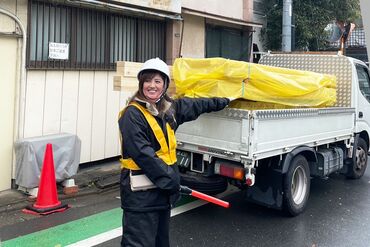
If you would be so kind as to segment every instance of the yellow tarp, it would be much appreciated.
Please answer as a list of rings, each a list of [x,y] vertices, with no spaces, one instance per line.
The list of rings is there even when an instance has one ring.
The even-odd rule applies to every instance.
[[[252,101],[262,102],[266,102],[268,106],[276,104],[276,108],[284,108],[284,106],[297,107],[316,107],[331,106],[335,104],[336,98],[336,80],[335,76],[322,74],[306,71],[294,70],[238,61],[219,58],[198,59],[182,58],[177,58],[173,66],[173,76],[176,86],[176,97],[228,97],[249,100],[232,103],[237,107],[247,108],[265,108]]]

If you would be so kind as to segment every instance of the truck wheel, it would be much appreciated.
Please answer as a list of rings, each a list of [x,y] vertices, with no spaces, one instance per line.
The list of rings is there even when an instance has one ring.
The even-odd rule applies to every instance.
[[[187,186],[190,188],[206,194],[213,195],[218,194],[224,192],[227,188],[228,184],[226,179],[224,177],[218,176],[206,177],[200,174],[193,172],[189,172],[189,171],[185,173],[180,173],[181,182],[180,180],[181,185]]]
[[[284,184],[283,188],[284,196],[284,209],[289,215],[294,216],[299,214],[304,211],[306,205],[308,200],[310,189],[310,172],[308,163],[305,157],[301,155],[297,155],[291,162],[288,170],[284,177]]]
[[[358,179],[362,177],[366,169],[367,165],[368,155],[367,156],[368,150],[368,148],[366,142],[361,138],[359,138],[357,143],[357,147],[355,147],[355,151],[354,156],[350,163],[348,167],[347,177],[353,179]]]

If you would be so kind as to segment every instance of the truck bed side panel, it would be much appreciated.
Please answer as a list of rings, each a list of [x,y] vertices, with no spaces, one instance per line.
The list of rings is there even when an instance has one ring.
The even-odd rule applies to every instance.
[[[230,109],[226,109],[217,113],[203,114],[196,120],[192,122],[186,123],[180,126],[176,133],[177,140],[183,144],[182,149],[187,149],[190,151],[198,151],[204,147],[209,148],[244,154],[246,154],[248,150],[249,124],[249,112],[244,110]]]
[[[343,140],[348,140],[353,136],[354,126],[355,112],[353,108],[321,108],[319,109],[300,109],[248,111],[235,109],[227,109],[217,113],[206,114],[201,116],[193,122],[183,124],[176,133],[178,142],[180,142],[179,149],[203,153],[214,153],[224,155],[228,155],[230,159],[238,160],[242,154],[252,160],[256,160],[286,153],[299,146],[305,145],[312,147]],[[232,152],[232,154],[227,154],[227,152]]]
[[[310,109],[258,111],[254,112],[253,116],[253,121],[251,133],[251,152],[254,159],[259,159],[276,155],[290,151],[296,147],[301,145],[314,146],[325,144],[350,138],[354,130],[354,109],[350,108],[328,108],[324,109]]]

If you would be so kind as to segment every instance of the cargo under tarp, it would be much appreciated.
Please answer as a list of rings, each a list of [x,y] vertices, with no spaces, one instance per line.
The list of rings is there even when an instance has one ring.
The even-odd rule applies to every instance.
[[[316,107],[331,106],[335,104],[336,100],[336,80],[335,76],[306,71],[288,69],[238,61],[220,58],[195,59],[185,58],[179,58],[175,60],[173,67],[173,76],[176,86],[176,97],[227,97],[241,99],[245,100],[233,103],[239,108],[264,108],[263,103],[274,108],[295,107]]]

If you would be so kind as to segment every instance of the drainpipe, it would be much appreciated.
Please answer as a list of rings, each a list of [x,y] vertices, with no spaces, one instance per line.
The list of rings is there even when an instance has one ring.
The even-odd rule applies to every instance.
[[[26,82],[25,77],[26,79],[26,70],[25,66],[26,54],[26,32],[24,27],[22,23],[18,17],[12,13],[7,10],[0,8],[0,13],[1,13],[10,17],[16,21],[19,26],[21,30],[22,44],[22,49],[20,65],[18,70],[19,72],[19,76],[17,76],[16,90],[15,97],[15,104],[14,125],[15,127],[13,136],[14,142],[23,137],[24,112],[25,100]],[[13,153],[12,177],[12,180],[15,176],[15,158]]]
[[[292,14],[292,0],[284,0],[283,3],[283,7],[282,32],[282,51],[285,52],[291,52],[291,32],[292,24],[291,26]]]

